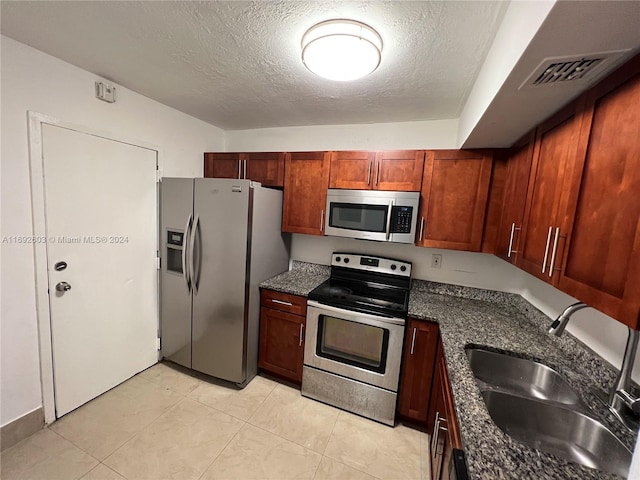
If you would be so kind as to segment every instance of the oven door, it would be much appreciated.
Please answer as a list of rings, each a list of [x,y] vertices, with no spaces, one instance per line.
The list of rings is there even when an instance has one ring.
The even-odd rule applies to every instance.
[[[395,392],[398,390],[399,375],[405,326],[405,320],[401,318],[389,318],[361,313],[326,305],[313,301],[308,301],[304,358],[305,365],[336,374]]]

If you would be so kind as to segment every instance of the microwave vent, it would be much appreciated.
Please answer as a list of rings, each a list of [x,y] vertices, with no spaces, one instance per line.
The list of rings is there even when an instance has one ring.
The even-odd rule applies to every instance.
[[[527,87],[539,87],[548,85],[565,84],[570,82],[589,83],[597,78],[598,75],[603,73],[615,64],[618,59],[629,50],[622,50],[620,51],[604,52],[586,55],[563,57],[553,57],[545,58],[529,76],[520,88]]]

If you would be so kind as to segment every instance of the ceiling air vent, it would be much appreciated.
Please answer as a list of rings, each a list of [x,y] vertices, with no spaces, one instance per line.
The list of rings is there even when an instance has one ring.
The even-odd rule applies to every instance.
[[[527,87],[534,87],[567,83],[572,82],[589,83],[602,73],[614,66],[616,62],[627,50],[605,52],[585,55],[565,57],[553,57],[545,58],[521,86],[520,88]]]

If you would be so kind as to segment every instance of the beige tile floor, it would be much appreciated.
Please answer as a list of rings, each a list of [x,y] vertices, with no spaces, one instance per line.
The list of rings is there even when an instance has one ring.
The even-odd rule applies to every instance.
[[[0,475],[2,479],[84,480],[193,479],[282,480],[286,479],[351,480],[426,480],[429,476],[427,434],[402,425],[391,428],[303,397],[298,390],[258,375],[242,390],[227,387],[195,376],[166,364],[157,364],[64,417],[53,424],[0,454]]]

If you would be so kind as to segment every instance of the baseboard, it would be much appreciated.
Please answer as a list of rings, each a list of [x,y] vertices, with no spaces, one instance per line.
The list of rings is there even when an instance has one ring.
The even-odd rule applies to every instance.
[[[23,416],[4,426],[0,427],[0,450],[2,451],[16,444],[44,427],[44,412],[42,407],[39,408]]]

